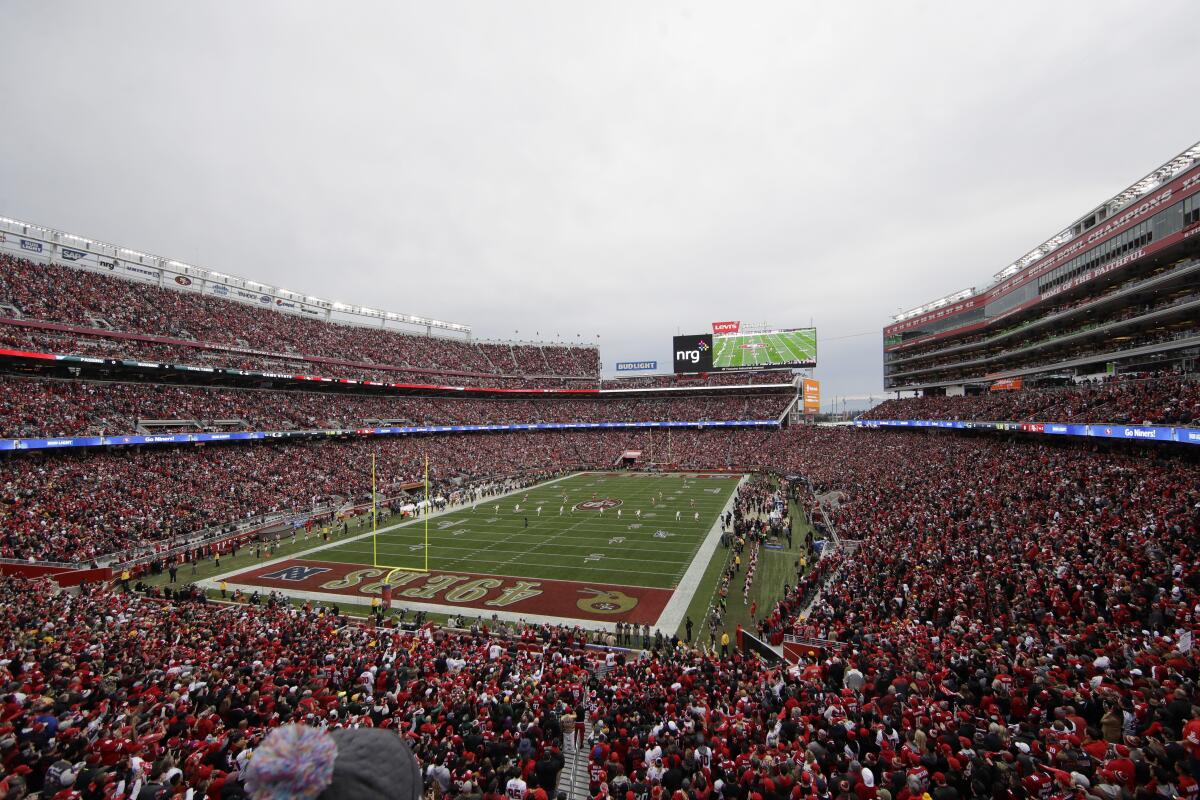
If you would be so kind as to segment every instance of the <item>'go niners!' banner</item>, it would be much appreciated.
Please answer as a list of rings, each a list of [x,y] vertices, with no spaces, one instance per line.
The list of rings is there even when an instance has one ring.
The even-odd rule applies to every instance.
[[[740,321],[726,321],[722,322],[712,322],[712,331],[714,335],[735,334],[739,332],[740,328]]]

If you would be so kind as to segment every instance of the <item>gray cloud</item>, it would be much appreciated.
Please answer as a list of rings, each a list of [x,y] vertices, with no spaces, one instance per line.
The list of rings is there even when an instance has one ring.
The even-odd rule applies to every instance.
[[[1200,108],[1193,102],[1200,6],[1182,0],[1153,3],[689,4],[200,2],[8,2],[1,64],[6,112],[0,131],[0,212],[326,297],[471,323],[482,338],[601,336],[602,359],[667,358],[671,333],[702,331],[715,318],[818,326],[823,336],[819,373],[826,396],[880,394],[880,329],[890,314],[960,288],[985,284],[993,272],[1198,138]]]

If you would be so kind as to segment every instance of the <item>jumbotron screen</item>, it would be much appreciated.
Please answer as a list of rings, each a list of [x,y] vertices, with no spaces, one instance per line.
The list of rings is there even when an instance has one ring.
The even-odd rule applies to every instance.
[[[723,334],[714,323],[713,348],[713,370],[737,370],[780,367],[812,367],[816,365],[817,355],[817,336],[815,328],[802,328],[750,333],[740,331]],[[727,329],[733,325],[723,323]]]

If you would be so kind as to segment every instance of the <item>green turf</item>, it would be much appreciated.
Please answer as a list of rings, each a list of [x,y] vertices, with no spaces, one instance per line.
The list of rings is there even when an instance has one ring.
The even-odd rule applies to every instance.
[[[539,579],[551,579],[673,589],[691,564],[697,550],[738,483],[735,479],[615,473],[589,473],[533,487],[526,491],[429,519],[429,570],[456,571]],[[309,559],[391,567],[424,568],[424,523],[418,523],[380,532],[375,543],[371,537],[346,542],[302,557]],[[616,509],[570,511],[574,505],[594,497],[622,500],[620,519]],[[663,496],[655,508],[649,498]],[[637,520],[635,510],[642,509],[642,518]],[[675,520],[676,509],[682,512],[680,521]],[[701,514],[698,522],[693,519],[693,511]]]
[[[714,337],[713,367],[718,369],[791,364],[798,363],[815,363],[817,350],[816,333],[814,328],[756,334],[746,334]]]

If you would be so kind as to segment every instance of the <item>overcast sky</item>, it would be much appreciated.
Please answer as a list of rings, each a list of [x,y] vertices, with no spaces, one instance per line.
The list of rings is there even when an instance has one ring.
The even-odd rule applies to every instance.
[[[881,327],[897,311],[991,279],[990,275],[1199,138],[1200,2],[865,3],[281,2],[55,2],[7,0],[0,60],[0,213],[323,297],[472,324],[479,338],[599,338],[603,362],[654,358],[669,369],[670,335],[705,331],[714,319],[818,326],[823,396],[881,394]]]

